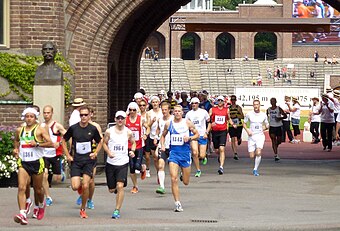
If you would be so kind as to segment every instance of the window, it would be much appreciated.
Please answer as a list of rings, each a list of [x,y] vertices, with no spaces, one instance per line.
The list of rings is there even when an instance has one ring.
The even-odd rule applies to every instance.
[[[0,0],[0,48],[9,48],[9,20],[9,12],[10,8],[9,7],[9,0]]]

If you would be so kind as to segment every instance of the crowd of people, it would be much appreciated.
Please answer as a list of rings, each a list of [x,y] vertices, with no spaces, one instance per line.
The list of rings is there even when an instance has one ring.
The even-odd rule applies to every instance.
[[[139,193],[138,178],[144,179],[151,176],[151,160],[152,158],[158,181],[158,188],[154,191],[159,194],[165,194],[166,165],[171,179],[171,188],[175,205],[174,212],[182,212],[183,208],[180,201],[179,180],[185,185],[189,185],[192,160],[196,171],[194,177],[201,177],[203,171],[201,165],[206,165],[208,161],[207,154],[212,148],[218,156],[217,174],[223,175],[226,155],[227,133],[230,137],[234,161],[239,160],[238,147],[242,142],[242,130],[248,134],[248,148],[249,156],[254,159],[253,176],[259,176],[259,166],[261,162],[261,155],[265,141],[264,131],[269,130],[275,161],[279,161],[278,148],[281,143],[286,141],[286,133],[290,143],[300,143],[300,118],[301,106],[297,97],[285,96],[285,104],[278,106],[276,98],[270,98],[271,105],[264,113],[260,109],[261,102],[255,98],[252,109],[245,115],[241,106],[237,104],[237,98],[234,94],[229,97],[220,95],[216,97],[210,95],[204,90],[199,92],[193,91],[189,93],[177,91],[174,93],[161,91],[160,94],[149,97],[145,93],[145,89],[140,89],[125,109],[115,112],[115,124],[102,133],[100,126],[92,121],[94,110],[86,104],[82,98],[76,98],[73,103],[74,109],[70,117],[68,130],[53,119],[53,107],[49,105],[43,107],[43,123],[38,122],[40,110],[35,106],[26,108],[22,114],[23,123],[16,133],[13,153],[19,162],[18,181],[18,197],[19,213],[14,217],[14,221],[23,225],[28,224],[27,217],[34,203],[33,217],[39,220],[44,217],[45,207],[53,205],[53,200],[49,190],[48,169],[52,169],[54,181],[61,181],[61,160],[63,153],[70,164],[71,188],[80,194],[76,202],[80,207],[80,218],[88,218],[85,208],[94,209],[94,179],[96,172],[97,154],[103,149],[107,155],[105,173],[109,192],[116,194],[116,204],[111,218],[119,219],[124,197],[124,189],[127,185],[129,171],[132,183],[131,194]],[[311,124],[310,130],[313,135],[313,143],[318,143],[322,140],[324,150],[331,151],[334,140],[339,139],[340,117],[338,113],[340,92],[327,87],[327,93],[321,95],[321,103],[318,97],[314,97],[309,120]],[[30,186],[33,181],[34,201],[30,198]],[[321,123],[321,140],[318,134]],[[290,128],[292,123],[293,133]]]

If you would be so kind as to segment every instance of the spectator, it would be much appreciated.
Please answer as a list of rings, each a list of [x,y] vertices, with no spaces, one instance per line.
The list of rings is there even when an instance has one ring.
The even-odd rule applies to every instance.
[[[158,58],[158,54],[156,54],[158,53],[154,54],[154,61],[159,61]]]
[[[330,64],[331,62],[330,63],[325,55],[324,60],[324,62],[322,63],[326,64]]]
[[[209,53],[208,55],[207,51],[205,51],[204,56],[204,61],[206,65],[208,63]]]
[[[315,51],[314,56],[315,63],[316,62],[318,62],[319,55],[317,51]]]
[[[269,66],[267,69],[267,78],[270,79],[272,78],[272,70]]]
[[[150,49],[151,48],[147,47],[145,49],[145,59],[149,59],[150,57]]]
[[[260,73],[259,72],[257,79],[257,86],[262,86],[262,77]]]
[[[249,59],[247,55],[247,53],[244,57],[243,61],[249,61]]]
[[[203,63],[204,59],[203,53],[200,53],[199,58],[200,63]]]
[[[338,64],[338,60],[337,62],[335,55],[333,55],[331,64]]]
[[[310,77],[313,78],[315,77],[315,74],[312,70],[310,73]]]

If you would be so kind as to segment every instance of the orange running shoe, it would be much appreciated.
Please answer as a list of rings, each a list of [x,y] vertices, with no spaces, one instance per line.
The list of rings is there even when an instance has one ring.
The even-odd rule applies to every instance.
[[[146,177],[146,165],[144,164],[142,165],[141,174],[141,178],[143,181]]]
[[[81,208],[80,213],[80,217],[86,219],[88,218],[88,214],[87,216],[85,209],[83,211]]]

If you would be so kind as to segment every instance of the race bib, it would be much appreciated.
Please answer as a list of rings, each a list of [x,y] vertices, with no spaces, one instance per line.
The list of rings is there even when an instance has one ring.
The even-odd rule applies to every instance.
[[[91,143],[90,141],[88,142],[77,142],[76,145],[76,153],[79,154],[86,154],[91,153]]]
[[[256,132],[262,132],[263,128],[262,130],[262,124],[256,123],[255,123],[251,125],[251,131]]]
[[[225,116],[215,116],[215,123],[218,124],[224,124],[225,122]]]
[[[172,134],[171,137],[171,145],[183,145],[184,143],[184,139],[183,135],[177,134]]]
[[[116,144],[113,146],[113,150],[111,151],[116,152],[124,152],[125,148],[124,149],[124,145],[118,144]]]
[[[22,150],[21,156],[23,161],[33,161],[37,159],[37,158],[34,153],[33,148],[25,148],[23,152]]]
[[[194,120],[192,121],[194,125],[198,125],[199,124],[199,120],[195,119],[197,120]]]
[[[239,119],[238,118],[234,118],[233,120],[232,118],[233,124],[238,125],[239,123]]]
[[[133,136],[136,141],[138,141],[140,139],[139,132],[140,131],[132,131]]]

